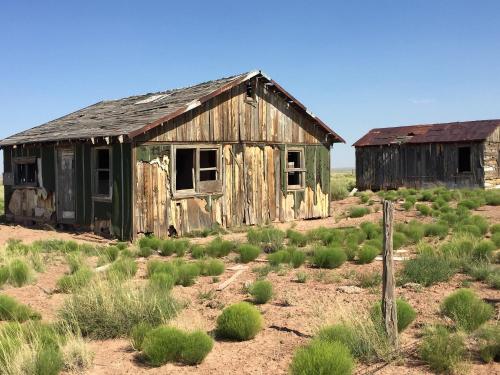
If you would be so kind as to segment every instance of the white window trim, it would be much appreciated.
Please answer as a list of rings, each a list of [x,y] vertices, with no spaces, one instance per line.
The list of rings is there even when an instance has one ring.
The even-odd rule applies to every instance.
[[[304,151],[304,147],[285,147],[285,163],[286,178],[285,182],[287,191],[291,191],[304,190],[305,188],[305,174],[306,170],[305,168]],[[288,168],[288,152],[300,152],[300,168]],[[292,172],[300,172],[301,175],[300,180],[300,185],[288,185],[288,174]]]

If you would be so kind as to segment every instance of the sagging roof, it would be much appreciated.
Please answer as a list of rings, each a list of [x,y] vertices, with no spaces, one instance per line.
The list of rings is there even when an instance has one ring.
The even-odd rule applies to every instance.
[[[333,138],[333,142],[345,142],[343,139],[312,113],[307,110],[307,108],[261,71],[250,72],[206,82],[192,86],[160,92],[138,95],[116,100],[105,100],[62,117],[6,138],[0,142],[0,146],[71,140],[84,140],[102,137],[113,137],[132,138],[184,113],[197,107],[208,100],[254,77],[259,76],[266,80],[280,92],[286,96],[289,103],[308,115]]]
[[[372,129],[352,145],[358,147],[398,144],[408,143],[412,144],[431,143],[445,143],[456,142],[479,141],[484,140],[493,133],[500,124],[500,119],[486,120],[445,123],[382,128]]]

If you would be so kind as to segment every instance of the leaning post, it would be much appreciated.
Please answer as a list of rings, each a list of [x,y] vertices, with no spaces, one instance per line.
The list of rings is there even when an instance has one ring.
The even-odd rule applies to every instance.
[[[395,293],[395,280],[393,264],[393,227],[394,203],[389,200],[383,200],[383,272],[382,307],[382,314],[384,322],[384,327],[390,342],[395,348],[398,348],[397,311]]]

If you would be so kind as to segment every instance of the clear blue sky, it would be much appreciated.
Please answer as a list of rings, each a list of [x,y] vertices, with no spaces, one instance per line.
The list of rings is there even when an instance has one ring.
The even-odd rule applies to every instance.
[[[165,1],[64,1],[19,1],[2,1],[0,8],[0,138],[45,122],[100,100],[178,87],[254,69],[262,69],[294,95],[347,140],[347,145],[336,145],[332,154],[333,167],[350,167],[354,165],[354,152],[350,145],[368,130],[375,127],[500,117],[500,1],[383,0],[306,2],[302,1]]]

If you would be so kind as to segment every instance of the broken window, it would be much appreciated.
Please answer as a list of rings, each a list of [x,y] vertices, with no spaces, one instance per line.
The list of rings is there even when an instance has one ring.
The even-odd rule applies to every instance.
[[[458,150],[458,171],[459,173],[466,172],[471,172],[471,151],[470,147],[459,147]]]
[[[175,171],[176,181],[175,190],[194,190],[194,174],[196,149],[192,148],[177,148],[176,151],[176,167]]]
[[[218,192],[222,189],[222,184],[220,179],[219,150],[218,148],[197,147],[193,148],[177,147],[175,150],[175,163],[174,167],[175,181],[175,190],[184,193],[195,193]]]
[[[37,162],[36,158],[32,158],[28,159],[21,159],[15,160],[15,184],[22,186],[37,186],[38,182],[38,171]]]
[[[305,173],[303,155],[303,149],[288,149],[287,152],[286,168],[287,174],[287,188],[292,190],[293,189],[302,189],[304,186]]]
[[[94,196],[109,198],[111,197],[111,148],[98,148],[94,150]]]

